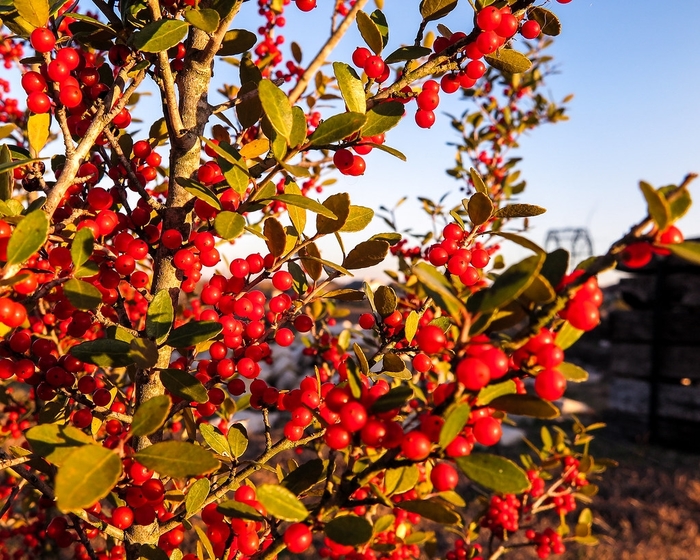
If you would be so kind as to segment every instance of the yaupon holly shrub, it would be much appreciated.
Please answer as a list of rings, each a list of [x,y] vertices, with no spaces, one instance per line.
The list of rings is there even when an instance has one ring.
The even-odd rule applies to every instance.
[[[0,104],[0,303],[1,455],[0,558],[68,557],[98,559],[274,558],[278,553],[360,559],[432,557],[496,559],[515,547],[532,546],[543,559],[572,543],[595,544],[589,503],[606,464],[590,455],[591,427],[575,421],[573,434],[542,428],[541,444],[515,464],[494,447],[514,415],[554,419],[568,383],[585,381],[587,373],[564,359],[564,350],[597,324],[602,297],[595,275],[621,261],[636,267],[669,252],[698,262],[700,250],[673,225],[690,207],[689,181],[659,189],[641,183],[650,213],[604,255],[579,264],[571,274],[565,250],[548,253],[510,227],[545,210],[512,200],[525,189],[510,152],[523,132],[565,118],[565,109],[540,91],[549,68],[541,50],[561,29],[555,13],[528,0],[476,1],[474,17],[454,32],[438,22],[454,9],[458,0],[405,1],[423,17],[417,33],[392,39],[380,4],[369,14],[368,0],[257,0],[92,2],[92,7],[44,0],[7,0],[0,3],[0,19],[11,32],[0,43],[5,66],[21,71],[22,99],[11,98],[3,80]],[[377,234],[354,247],[344,247],[343,234],[364,230],[375,214],[340,191],[315,199],[342,175],[357,176],[402,154],[390,147],[392,130],[405,116],[421,127],[432,126],[442,96],[462,97],[467,110],[451,122],[461,136],[454,175],[466,193],[462,206],[450,209],[425,197],[426,235]],[[309,32],[299,28],[282,37],[286,10],[326,10],[333,31],[313,61],[304,64],[296,42],[287,54],[283,42]],[[392,252],[391,283],[354,290],[337,281],[382,262]],[[155,83],[162,111],[132,124],[132,111],[146,82]],[[296,367],[277,388],[269,374],[286,347],[300,348]],[[334,46],[356,24],[364,41],[347,60],[334,60]],[[213,69],[237,73],[221,89],[228,101],[209,104]],[[507,267],[499,249],[504,242],[521,244],[532,255]],[[344,257],[338,263],[323,257],[316,243],[325,236],[337,239]],[[245,235],[263,238],[267,251],[247,254],[234,241]],[[235,27],[242,11],[257,11],[263,22],[255,31]],[[336,324],[352,311],[357,318],[352,329]]]

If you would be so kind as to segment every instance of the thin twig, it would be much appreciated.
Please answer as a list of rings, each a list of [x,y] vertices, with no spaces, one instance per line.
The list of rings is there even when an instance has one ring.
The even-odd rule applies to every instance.
[[[357,1],[335,31],[327,41],[321,48],[317,55],[309,65],[289,95],[290,102],[294,105],[304,92],[306,88],[318,71],[326,61],[328,57],[354,22],[358,12],[366,5],[369,0],[357,0]]]

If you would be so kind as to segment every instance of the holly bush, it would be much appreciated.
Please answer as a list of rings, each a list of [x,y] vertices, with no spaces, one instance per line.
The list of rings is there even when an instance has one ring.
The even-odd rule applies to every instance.
[[[554,419],[568,383],[586,381],[586,371],[564,360],[564,351],[598,323],[602,295],[595,276],[621,261],[634,268],[670,253],[698,262],[698,243],[686,242],[674,223],[688,210],[690,174],[680,185],[657,188],[640,183],[650,213],[604,255],[572,264],[563,248],[548,253],[523,235],[529,219],[545,209],[522,201],[525,183],[512,153],[523,133],[566,118],[566,105],[542,93],[551,58],[543,51],[562,28],[554,12],[529,0],[476,0],[472,22],[448,18],[458,0],[404,2],[422,16],[416,34],[391,40],[381,1],[348,1],[230,0],[93,0],[89,10],[74,1],[1,0],[0,17],[7,30],[0,44],[5,67],[17,69],[25,95],[14,99],[5,80],[0,105],[0,323],[0,436],[0,558],[158,559],[259,558],[304,554],[332,558],[498,558],[517,548],[532,547],[540,558],[563,552],[570,543],[595,544],[590,503],[607,462],[590,455],[591,432],[602,425],[542,428],[540,442],[516,461],[498,447],[504,425],[526,417]],[[465,112],[450,119],[459,139],[453,175],[466,197],[456,208],[422,197],[427,226],[397,233],[394,210],[381,215],[391,230],[346,248],[343,235],[364,230],[375,216],[372,208],[351,203],[341,176],[361,176],[368,165],[386,165],[405,156],[389,145],[393,129],[406,116],[420,128],[433,126],[441,96],[459,96]],[[285,10],[326,10],[332,29],[315,58],[304,64],[300,44],[284,47]],[[333,60],[336,44],[356,25],[363,40],[348,60]],[[341,281],[386,261],[388,281],[355,285]],[[150,86],[159,96],[158,110],[141,122],[131,116]],[[529,256],[507,267],[500,249],[505,242],[519,244]],[[214,68],[229,70],[221,89],[225,101],[210,104]],[[257,10],[262,23],[256,30],[235,28],[238,13]],[[331,260],[319,250],[319,239],[335,239],[343,258]],[[244,236],[261,239],[263,253],[245,250]],[[280,356],[294,363],[279,372]]]

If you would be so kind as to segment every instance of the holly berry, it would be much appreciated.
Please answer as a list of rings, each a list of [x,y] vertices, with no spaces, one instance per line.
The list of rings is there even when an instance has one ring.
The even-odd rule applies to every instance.
[[[297,6],[300,10],[304,12],[308,12],[312,10],[316,7],[316,0],[295,0]]]
[[[440,492],[453,490],[457,485],[459,480],[459,476],[455,468],[448,463],[443,462],[434,466],[430,474],[431,481],[435,489]]]
[[[537,376],[535,380],[535,391],[540,397],[546,400],[553,401],[562,397],[565,391],[567,383],[563,374],[557,370],[549,368],[541,371]]]
[[[289,551],[294,554],[300,554],[306,551],[310,546],[312,542],[312,533],[309,527],[302,523],[292,523],[286,530],[283,536],[283,540]]]
[[[35,50],[40,53],[48,53],[54,48],[56,41],[55,35],[48,29],[44,27],[38,27],[31,32],[30,39],[30,43]]]
[[[537,21],[533,20],[527,20],[522,26],[520,32],[523,37],[527,39],[535,39],[540,35],[541,31],[541,26]]]

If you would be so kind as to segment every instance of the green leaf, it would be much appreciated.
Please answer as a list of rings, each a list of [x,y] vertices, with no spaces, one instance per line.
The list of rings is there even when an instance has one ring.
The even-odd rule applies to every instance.
[[[50,127],[51,117],[49,113],[44,113],[40,114],[31,114],[28,118],[26,127],[31,155],[38,155],[48,141],[50,134]]]
[[[185,509],[187,513],[191,515],[198,512],[202,507],[209,494],[211,487],[210,481],[206,478],[201,478],[195,481],[190,487],[185,498]]]
[[[185,9],[183,16],[186,21],[195,27],[211,34],[219,28],[220,17],[217,11],[213,9],[190,9]]]
[[[372,412],[379,413],[402,408],[410,398],[412,398],[414,393],[413,389],[407,385],[400,385],[393,388],[387,393],[378,398],[371,406]]]
[[[443,308],[449,311],[452,316],[460,315],[464,309],[464,304],[455,294],[451,285],[446,279],[435,267],[425,262],[422,262],[413,267],[413,271],[416,276],[423,286],[426,292]]]
[[[244,29],[233,29],[226,32],[223,39],[221,46],[217,54],[219,56],[229,56],[243,53],[251,49],[257,43],[257,36],[253,33]]]
[[[542,399],[533,395],[521,394],[509,394],[500,396],[489,402],[489,406],[497,410],[520,416],[525,416],[544,419],[550,419],[558,417],[560,413],[557,407],[550,402]]]
[[[217,511],[218,511],[228,517],[244,519],[255,521],[262,521],[264,518],[256,509],[249,505],[235,500],[231,500],[220,503],[217,507]]]
[[[230,448],[232,457],[237,459],[244,454],[248,446],[249,441],[247,431],[243,425],[239,423],[235,423],[229,427],[227,434],[227,440],[229,448]]]
[[[550,284],[552,286],[556,287],[562,280],[566,274],[569,264],[569,252],[561,248],[548,253],[540,273]]]
[[[497,231],[493,231],[492,234],[497,235],[517,244],[532,251],[536,253],[545,253],[544,249],[532,241],[522,236],[513,233],[507,232]]]
[[[160,20],[149,23],[139,31],[132,35],[130,40],[133,47],[137,50],[144,52],[155,53],[167,50],[175,46],[185,38],[189,25],[188,23],[180,20],[170,19],[160,19]]]
[[[297,106],[292,107],[293,117],[293,126],[289,144],[293,147],[301,146],[306,139],[307,131],[306,117],[302,108]]]
[[[582,368],[574,364],[567,362],[563,362],[556,367],[565,378],[569,381],[577,383],[584,382],[588,380],[588,372]]]
[[[374,216],[374,212],[371,208],[360,206],[350,205],[348,217],[339,231],[342,232],[359,232],[366,228],[372,220]]]
[[[72,261],[76,269],[85,263],[92,255],[94,247],[94,237],[91,229],[87,227],[78,230],[75,235],[70,250]]]
[[[484,57],[487,63],[498,70],[512,74],[517,74],[525,72],[532,67],[532,62],[523,54],[517,51],[507,48],[501,48],[494,53]]]
[[[159,290],[155,295],[149,305],[146,317],[146,335],[155,340],[157,344],[162,344],[170,332],[174,319],[174,310],[171,297],[167,290]]]
[[[58,470],[55,483],[55,493],[57,501],[57,506],[62,512],[76,511],[89,506],[108,495],[119,479],[122,473],[122,465],[120,457],[113,451],[99,445],[86,445],[79,448],[70,455]]]
[[[657,225],[660,230],[665,230],[670,223],[671,209],[665,197],[651,185],[641,180],[639,185],[647,203],[649,214]]]
[[[45,459],[49,462],[60,467],[69,456],[77,449],[82,446],[95,443],[93,439],[74,427],[69,425],[64,426],[56,424],[40,424],[29,429],[25,434],[25,436],[35,454]]]
[[[428,48],[420,46],[408,46],[404,47],[401,47],[392,52],[385,60],[386,65],[398,62],[414,60],[428,56],[432,54],[432,50]]]
[[[501,307],[514,300],[527,289],[539,272],[545,259],[545,255],[537,254],[523,260],[509,268],[495,280],[492,286],[473,295],[468,301],[467,306],[470,311],[484,313]]]
[[[13,232],[7,245],[7,265],[20,264],[24,262],[43,246],[48,237],[49,221],[45,213],[41,210],[35,210],[24,217],[18,224]]]
[[[12,173],[9,171],[0,171],[0,201],[7,201],[11,199],[14,186],[14,179]],[[0,146],[0,167],[12,163],[12,156],[7,144]],[[0,127],[0,131],[4,128]]]
[[[397,297],[395,291],[389,287],[380,285],[375,292],[375,305],[377,310],[382,317],[387,317],[395,311],[397,306]]]
[[[357,26],[362,37],[366,43],[375,54],[378,55],[382,52],[384,44],[382,34],[377,25],[370,17],[368,14],[363,11],[359,11],[357,14],[356,19]]]
[[[486,195],[480,192],[477,192],[470,197],[466,208],[470,219],[475,226],[478,226],[486,222],[491,216],[493,212],[493,204],[490,198]]]
[[[176,182],[182,186],[186,191],[214,208],[218,210],[222,209],[220,201],[214,192],[207,187],[193,180],[182,177],[177,177]]]
[[[139,549],[138,554],[138,560],[181,560],[181,557],[177,559],[167,555],[165,551],[156,545],[148,544],[142,544]]]
[[[333,65],[334,73],[342,96],[349,111],[362,114],[366,113],[366,101],[364,88],[361,80],[353,68],[347,64],[340,62],[335,62]]]
[[[301,501],[289,490],[283,486],[271,484],[263,484],[256,489],[257,500],[265,507],[269,515],[277,519],[288,521],[302,521],[308,517],[309,513],[307,509]]]
[[[350,198],[348,193],[338,193],[328,197],[323,203],[324,207],[329,209],[336,217],[335,219],[329,218],[319,214],[316,217],[316,225],[317,233],[322,234],[330,234],[339,231],[348,219],[350,211]]]
[[[477,396],[477,406],[485,406],[495,399],[501,396],[516,393],[516,388],[515,384],[511,379],[503,382],[486,386],[480,390]]]
[[[327,145],[342,140],[360,130],[366,122],[367,118],[364,113],[353,112],[349,112],[332,116],[321,122],[309,139],[309,146]]]
[[[72,305],[77,309],[84,310],[95,310],[102,302],[102,293],[93,285],[83,281],[72,278],[63,285],[63,291]]]
[[[21,17],[27,22],[34,27],[45,27],[48,21],[50,14],[50,9],[48,0],[14,0],[12,3]]]
[[[213,426],[207,423],[203,423],[198,426],[203,439],[208,446],[219,455],[227,456],[231,456],[231,454],[227,439]]]
[[[471,410],[470,406],[465,403],[459,403],[449,409],[445,417],[445,421],[440,431],[438,445],[444,449],[451,444],[464,428],[470,416]]]
[[[470,176],[473,183],[476,191],[483,194],[488,196],[488,189],[485,184],[483,180],[477,170],[473,168],[470,168]]]
[[[222,325],[215,321],[192,321],[184,325],[173,330],[167,339],[165,343],[174,348],[185,348],[203,342],[210,340],[219,334],[222,330]]]
[[[282,194],[271,197],[265,200],[275,200],[283,202],[288,205],[290,205],[305,209],[324,216],[331,219],[337,219],[337,217],[331,210],[320,203],[310,198],[303,195],[293,194]]]
[[[690,208],[692,204],[692,200],[690,194],[687,189],[684,189],[676,199],[669,203],[671,214],[671,221],[674,222],[684,216]],[[659,189],[659,191],[666,199],[670,192],[676,191],[676,185],[668,185]]]
[[[130,357],[136,365],[143,369],[154,367],[158,360],[158,349],[155,343],[149,339],[135,337],[130,340],[130,350],[129,355]]]
[[[422,0],[419,9],[424,21],[432,21],[440,19],[452,11],[457,6],[457,0]]]
[[[160,379],[165,388],[172,394],[189,402],[205,403],[209,400],[207,391],[203,384],[196,378],[186,371],[174,369],[160,370]]]
[[[168,395],[158,395],[147,400],[140,405],[134,414],[131,426],[131,433],[135,436],[147,436],[153,434],[161,428],[167,419],[171,408],[172,403]]]
[[[130,355],[131,348],[129,343],[123,341],[104,338],[85,342],[73,347],[69,351],[70,354],[82,361],[103,367],[122,367],[133,364],[134,362]]]
[[[510,204],[496,210],[494,214],[495,217],[508,219],[515,218],[519,218],[536,216],[545,213],[547,210],[539,206],[527,204]]]
[[[565,322],[562,328],[556,333],[555,342],[563,351],[570,347],[583,335],[584,331],[573,327],[569,322]]]
[[[482,453],[476,453],[471,455],[457,458],[456,463],[471,481],[487,489],[504,494],[520,494],[531,487],[526,473],[512,461],[500,456]]]
[[[306,209],[290,204],[287,209],[291,222],[300,237],[306,226]],[[285,194],[299,196],[303,196],[301,190],[296,183],[290,181],[285,187]]]
[[[263,107],[264,112],[275,131],[289,142],[291,136],[293,125],[293,120],[292,106],[288,97],[283,91],[268,79],[263,79],[258,85],[258,89],[259,97]]]
[[[540,6],[531,6],[527,11],[528,19],[532,19],[539,23],[543,34],[551,36],[558,36],[561,32],[561,23],[556,15],[552,12]]]
[[[235,239],[243,233],[246,222],[244,217],[236,212],[227,211],[223,211],[218,213],[214,221],[214,229],[221,238],[229,240]]]
[[[382,42],[384,47],[388,44],[389,38],[389,29],[387,21],[385,16],[382,11],[381,12],[382,7],[379,2],[375,2],[379,9],[374,10],[370,15],[370,19],[374,22],[378,29],[380,33],[382,38]]]
[[[676,256],[684,260],[700,266],[700,243],[692,241],[685,241],[681,243],[664,245],[661,246],[672,252]]]
[[[409,490],[414,489],[419,482],[420,476],[420,472],[415,464],[392,469],[387,469],[384,476],[385,490],[387,496],[394,494],[401,494]]]
[[[213,471],[219,467],[219,461],[215,459],[212,453],[197,445],[188,442],[172,440],[154,444],[138,452],[134,457],[138,462],[162,475],[169,476],[173,478],[180,478],[205,474]]]
[[[366,145],[367,145],[389,154],[403,161],[407,161],[406,157],[403,153],[398,150],[386,145],[382,144],[378,144],[367,142]]]
[[[351,250],[343,261],[342,266],[349,270],[367,268],[380,263],[384,260],[390,247],[388,242],[381,240],[369,240],[359,244]]]
[[[339,544],[349,546],[358,546],[368,542],[372,536],[372,525],[365,518],[354,515],[344,515],[336,517],[325,525],[325,534],[333,541]]]
[[[280,484],[290,491],[293,495],[297,496],[308,490],[321,480],[325,471],[324,462],[317,458],[304,463],[284,477]]]
[[[403,103],[396,101],[383,102],[374,107],[366,113],[366,122],[361,131],[361,135],[364,137],[374,136],[385,132],[396,126],[404,116],[405,110]]]
[[[442,504],[436,501],[428,500],[410,500],[401,502],[400,508],[410,512],[419,514],[422,517],[441,524],[450,525],[460,524],[461,520],[460,516],[453,510]]]

